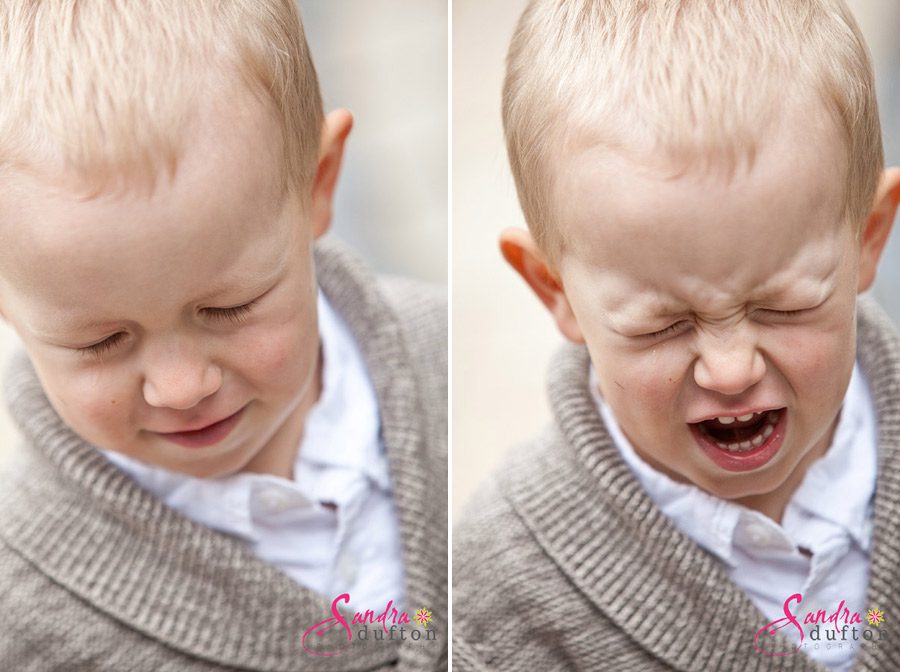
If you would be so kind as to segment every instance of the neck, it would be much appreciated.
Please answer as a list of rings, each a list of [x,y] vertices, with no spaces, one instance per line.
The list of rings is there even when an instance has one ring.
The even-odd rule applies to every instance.
[[[303,434],[306,419],[313,406],[318,400],[322,391],[322,375],[323,361],[322,348],[320,343],[316,365],[309,382],[305,385],[296,405],[262,450],[253,457],[241,471],[245,472],[274,475],[293,481],[293,471]]]

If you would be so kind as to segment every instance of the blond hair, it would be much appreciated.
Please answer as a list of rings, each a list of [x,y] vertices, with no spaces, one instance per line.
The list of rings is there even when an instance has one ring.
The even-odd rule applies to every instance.
[[[145,175],[153,182],[160,170],[174,174],[198,102],[215,90],[235,94],[233,83],[267,103],[279,123],[282,136],[284,186],[301,187],[310,181],[316,168],[323,113],[319,86],[294,0],[17,0],[0,5],[0,167],[31,171],[47,165],[103,185],[114,177]],[[222,105],[236,104],[233,98],[221,101]]]
[[[607,146],[618,151],[642,144],[688,166],[726,163],[732,171],[743,162],[751,166],[765,127],[790,103],[826,109],[846,138],[849,160],[844,216],[860,223],[869,212],[883,166],[883,153],[870,57],[858,27],[842,0],[532,0],[521,17],[509,49],[502,107],[507,147],[519,197],[530,231],[552,262],[565,244],[550,207],[554,186],[552,162],[577,143]]]

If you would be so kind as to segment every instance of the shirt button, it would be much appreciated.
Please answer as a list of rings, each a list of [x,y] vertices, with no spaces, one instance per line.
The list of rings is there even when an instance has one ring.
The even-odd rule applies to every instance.
[[[752,544],[759,546],[765,546],[770,545],[772,538],[770,532],[760,525],[750,525],[747,530],[748,536]]]
[[[265,510],[270,513],[276,513],[286,510],[289,506],[288,498],[282,492],[275,490],[266,490],[260,496],[260,500]]]

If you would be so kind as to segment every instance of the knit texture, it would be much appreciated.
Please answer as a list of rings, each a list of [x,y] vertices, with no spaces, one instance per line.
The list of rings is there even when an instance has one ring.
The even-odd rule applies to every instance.
[[[585,348],[567,344],[552,362],[549,391],[555,423],[544,435],[517,450],[467,508],[467,514],[454,533],[454,670],[543,670],[714,671],[825,670],[801,653],[782,657],[766,657],[753,650],[754,634],[769,621],[727,576],[721,564],[674,527],[651,500],[622,459],[599,416],[589,388],[589,357]],[[900,612],[900,344],[892,325],[876,305],[861,299],[859,311],[858,358],[870,384],[879,422],[879,471],[875,498],[871,574],[866,607],[879,606],[891,620],[881,643],[859,641],[854,670],[900,670],[900,633],[893,624]],[[797,646],[783,639],[784,651]]]
[[[307,629],[331,616],[331,596],[324,597],[291,581],[284,573],[256,558],[243,542],[199,525],[171,509],[145,491],[68,428],[51,407],[26,357],[15,360],[6,379],[6,398],[26,440],[0,480],[0,670],[33,671],[66,670],[164,671],[251,670],[420,670],[447,669],[446,422],[446,303],[441,292],[407,280],[375,278],[350,252],[331,240],[316,245],[317,275],[320,287],[350,328],[362,349],[377,396],[399,520],[406,573],[406,611],[426,607],[434,613],[435,641],[365,641],[355,637],[349,649],[334,657],[314,657],[301,650],[301,637]],[[346,641],[342,627],[331,630]]]

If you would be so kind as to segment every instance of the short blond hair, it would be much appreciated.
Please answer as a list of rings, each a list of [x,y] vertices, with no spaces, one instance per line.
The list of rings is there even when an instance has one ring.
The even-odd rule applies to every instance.
[[[16,0],[0,4],[0,166],[17,170],[35,169],[44,164],[102,185],[115,177],[143,175],[154,181],[161,170],[174,174],[192,120],[191,112],[202,97],[217,89],[235,93],[234,83],[268,104],[282,131],[284,187],[301,187],[310,181],[316,169],[321,128],[324,116],[318,82],[294,0]]]
[[[566,243],[556,227],[550,205],[554,186],[552,160],[581,142],[622,150],[638,141],[690,165],[713,161],[733,168],[742,162],[751,164],[764,129],[788,101],[827,109],[846,139],[849,159],[844,216],[861,223],[871,208],[884,162],[872,68],[868,51],[854,18],[841,0],[532,0],[521,17],[509,49],[502,107],[508,152],[521,205],[532,234],[552,262]]]

